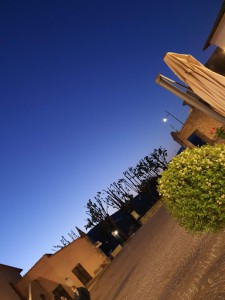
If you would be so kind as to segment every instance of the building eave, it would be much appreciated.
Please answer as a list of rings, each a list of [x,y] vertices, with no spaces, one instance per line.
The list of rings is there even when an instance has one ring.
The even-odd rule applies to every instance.
[[[210,41],[211,43],[212,38],[216,31],[223,16],[225,12],[225,1],[223,1],[223,3],[219,12],[217,18],[215,22],[207,39],[203,48],[203,50],[206,50],[210,45]]]

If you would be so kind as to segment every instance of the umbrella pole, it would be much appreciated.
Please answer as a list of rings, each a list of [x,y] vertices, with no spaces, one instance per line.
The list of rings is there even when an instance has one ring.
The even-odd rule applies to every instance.
[[[178,88],[174,86],[165,79],[163,75],[159,74],[158,74],[155,80],[155,82],[171,92],[183,100],[191,106],[196,108],[197,109],[213,118],[217,121],[223,124],[225,124],[225,117],[216,112],[206,105],[198,100],[198,99],[184,92]],[[169,80],[170,82],[174,82],[170,79]]]
[[[31,282],[29,282],[29,291],[28,300],[32,300],[32,295],[31,286]]]

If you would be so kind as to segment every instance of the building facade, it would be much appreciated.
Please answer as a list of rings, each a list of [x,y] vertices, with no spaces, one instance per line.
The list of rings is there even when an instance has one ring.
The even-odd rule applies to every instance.
[[[201,146],[207,143],[208,144],[213,144],[215,141],[214,136],[212,132],[214,128],[218,128],[224,125],[220,123],[211,117],[198,110],[194,108],[192,108],[190,113],[183,126],[179,132],[172,132],[171,134],[174,140],[181,145],[184,149],[187,148],[192,148],[195,146]]]
[[[32,296],[32,300],[60,300],[61,295],[65,297],[69,300],[73,300],[73,294],[71,290],[71,286],[84,286],[88,287],[92,281],[99,273],[110,261],[104,253],[92,244],[86,236],[83,236],[74,241],[57,252],[53,254],[46,254],[19,280],[15,286],[15,289],[22,295],[23,299],[29,299],[29,292]]]
[[[15,283],[19,281],[22,277],[20,274],[22,270],[17,268],[2,264],[0,264],[0,288],[1,296],[0,298],[6,300],[21,300],[21,298],[20,296],[14,287]]]

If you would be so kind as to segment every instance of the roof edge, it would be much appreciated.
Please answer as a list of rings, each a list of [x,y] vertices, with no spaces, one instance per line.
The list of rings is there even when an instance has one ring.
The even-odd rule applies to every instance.
[[[225,12],[225,1],[223,1],[222,5],[219,12],[215,22],[207,39],[203,48],[203,50],[205,50],[210,46],[210,42],[215,32],[216,31],[219,24]]]

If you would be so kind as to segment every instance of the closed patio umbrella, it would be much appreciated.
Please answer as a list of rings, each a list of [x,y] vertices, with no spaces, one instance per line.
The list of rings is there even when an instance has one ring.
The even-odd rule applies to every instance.
[[[175,74],[193,90],[193,92],[211,106],[211,108],[223,116],[225,116],[225,77],[217,73],[212,71],[204,66],[191,55],[168,52],[164,57],[164,61]]]

